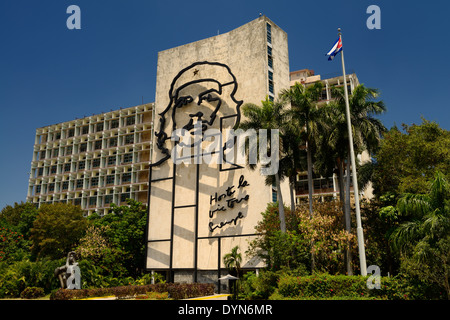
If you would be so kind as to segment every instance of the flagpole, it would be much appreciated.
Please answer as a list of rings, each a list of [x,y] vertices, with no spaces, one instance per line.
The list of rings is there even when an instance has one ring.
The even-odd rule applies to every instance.
[[[345,68],[344,57],[344,51],[342,45],[341,54],[342,67],[344,82],[345,101],[346,107],[346,112],[348,132],[349,138],[350,152],[352,172],[352,177],[354,193],[355,203],[356,216],[357,228],[357,236],[361,273],[362,276],[367,276],[367,271],[366,260],[364,242],[364,238],[361,220],[360,207],[359,192],[358,188],[356,167],[355,158],[354,148],[353,143],[353,138],[350,115],[350,111],[347,85]],[[341,29],[338,27],[338,34],[342,41],[341,33]]]

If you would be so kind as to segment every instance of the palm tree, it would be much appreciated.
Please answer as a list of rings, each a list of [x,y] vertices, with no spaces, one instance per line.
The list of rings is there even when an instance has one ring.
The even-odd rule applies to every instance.
[[[365,150],[372,155],[380,145],[381,135],[386,129],[380,120],[373,117],[386,111],[385,104],[381,101],[374,101],[379,95],[378,90],[365,87],[364,85],[358,85],[354,90],[349,98],[350,112],[355,152],[360,153]],[[342,180],[344,168],[346,164],[347,176],[347,189],[350,182],[349,176],[350,165],[349,161],[350,157],[349,139],[346,121],[344,89],[342,87],[338,88],[334,87],[331,91],[333,96],[337,98],[327,106],[328,119],[331,123],[327,141],[328,145],[334,150],[340,180],[339,185],[343,185]],[[344,199],[342,195],[344,190],[343,186],[340,188],[341,196],[341,200]],[[350,199],[348,192],[344,198]],[[349,202],[346,207],[349,208]]]
[[[336,99],[326,106],[322,107],[324,120],[329,123],[328,131],[323,133],[319,151],[322,154],[317,158],[320,159],[316,165],[320,171],[330,174],[330,168],[334,168],[337,173],[340,199],[343,207],[345,226],[346,231],[351,232],[350,197],[350,151],[345,106],[345,96],[343,87],[332,87],[331,94]],[[355,153],[360,153],[366,150],[371,154],[378,148],[381,140],[381,134],[387,130],[378,118],[374,118],[374,115],[378,115],[386,111],[385,104],[381,101],[374,101],[379,96],[379,92],[375,89],[368,88],[363,85],[358,85],[353,91],[349,98],[350,114]],[[347,273],[352,274],[351,263],[351,254],[350,249],[347,249],[346,259]],[[344,170],[346,174],[345,188],[344,186]]]
[[[291,107],[290,112],[294,125],[297,129],[298,134],[301,138],[304,146],[306,146],[307,169],[308,179],[308,186],[309,206],[310,216],[313,217],[313,199],[312,201],[313,191],[312,173],[313,167],[312,152],[315,139],[322,130],[321,128],[324,124],[321,120],[321,114],[320,109],[317,108],[317,103],[323,89],[323,85],[321,82],[317,82],[312,86],[307,87],[297,82],[293,86],[280,92],[280,97],[290,104]]]
[[[420,270],[424,270],[436,268],[431,275],[432,280],[444,286],[450,300],[450,287],[449,283],[450,263],[449,246],[450,248],[450,209],[449,205],[450,197],[450,185],[443,173],[438,171],[430,185],[429,193],[425,194],[405,194],[398,200],[397,209],[400,215],[408,220],[400,225],[392,234],[391,237],[395,249],[404,253],[411,252],[413,261],[417,264]]]
[[[280,143],[282,151],[279,162],[279,168],[281,180],[285,180],[286,176],[289,180],[289,186],[291,206],[291,212],[294,212],[296,207],[295,194],[295,189],[296,177],[299,171],[306,171],[306,151],[300,147],[303,143],[301,137],[298,133],[298,129],[291,120],[289,121],[290,117],[286,117],[286,122],[280,136]],[[275,185],[275,176],[267,176],[266,181],[266,185]]]
[[[225,267],[231,272],[235,273],[235,276],[239,277],[241,266],[242,258],[241,253],[238,253],[239,248],[240,247],[236,246],[232,248],[230,253],[224,255],[223,260]]]
[[[262,129],[272,130],[276,129],[280,130],[280,136],[283,135],[284,128],[286,121],[286,114],[283,110],[283,104],[277,101],[276,102],[269,100],[267,96],[260,106],[250,103],[244,104],[241,110],[246,119],[240,123],[239,128],[244,130],[253,129],[257,130]],[[286,232],[286,227],[284,207],[283,198],[281,190],[281,181],[283,181],[286,176],[284,174],[287,170],[281,167],[287,162],[281,159],[279,163],[279,170],[274,175],[266,177],[266,185],[272,185],[273,181],[275,182],[277,190],[277,195],[280,223],[280,228],[283,233]],[[269,149],[272,144],[270,140],[270,136],[269,134],[267,139],[269,152],[273,152]],[[249,164],[250,169],[256,169],[256,164]],[[281,155],[283,154],[282,150],[283,148],[282,144],[280,143],[279,151]],[[251,146],[245,145],[246,148],[255,147],[257,146]]]

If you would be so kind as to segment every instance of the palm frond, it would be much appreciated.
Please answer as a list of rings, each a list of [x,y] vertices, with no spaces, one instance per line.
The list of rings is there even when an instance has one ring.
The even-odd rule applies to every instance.
[[[399,213],[405,216],[410,216],[422,218],[424,216],[429,212],[432,211],[431,200],[428,195],[420,194],[413,194],[407,193],[400,198],[397,203],[397,208],[399,211]]]
[[[421,230],[422,229],[420,220],[412,220],[414,221],[409,221],[402,224],[392,233],[390,237],[394,250],[401,251],[407,246],[405,245],[412,243],[416,239],[420,238]]]

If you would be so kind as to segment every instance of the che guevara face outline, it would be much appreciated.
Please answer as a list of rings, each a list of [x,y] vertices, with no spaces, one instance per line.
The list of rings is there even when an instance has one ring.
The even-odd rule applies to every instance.
[[[190,131],[194,128],[195,121],[201,121],[202,125],[202,132],[206,131],[208,127],[212,126],[216,118],[217,113],[222,105],[222,85],[217,81],[208,79],[210,80],[201,80],[188,82],[177,89],[174,96],[174,105],[172,109],[172,116],[173,130],[175,130],[178,124],[176,117],[179,113],[179,109],[191,105],[191,103],[198,107],[197,112],[188,114],[190,118],[188,122],[181,128]],[[189,89],[195,87],[195,84],[202,84],[202,88],[208,87],[209,89],[196,93],[192,94]],[[205,102],[215,107],[209,115],[204,113],[207,108],[200,108]],[[210,85],[214,83],[214,87]],[[184,92],[188,92],[185,95]]]
[[[190,131],[194,128],[195,121],[201,121],[203,132],[213,125],[216,120],[219,111],[222,105],[223,99],[229,97],[222,97],[223,92],[222,88],[226,86],[232,86],[232,91],[229,96],[235,105],[236,113],[231,115],[227,115],[221,118],[228,118],[235,117],[235,123],[233,129],[238,127],[240,120],[240,107],[244,101],[239,101],[234,97],[238,86],[235,77],[228,66],[222,63],[205,61],[203,62],[196,62],[180,71],[177,76],[173,79],[169,92],[170,103],[159,115],[160,116],[159,123],[160,121],[159,131],[155,132],[156,142],[156,146],[164,156],[156,162],[151,164],[151,166],[158,166],[170,158],[171,154],[166,146],[165,142],[172,137],[166,133],[166,122],[169,115],[172,119],[172,131],[177,130],[177,112],[181,111],[184,107],[194,104],[200,107],[205,101],[210,105],[214,105],[214,108],[209,115],[199,109],[197,112],[188,113],[189,121],[180,128]],[[214,68],[226,69],[228,79],[222,83],[219,80],[211,78],[202,78],[188,81],[178,86],[177,82],[182,76],[188,72],[193,72],[194,76],[203,65]],[[206,90],[193,94],[186,89],[195,87],[195,85],[206,87]],[[173,112],[169,113],[170,109]]]

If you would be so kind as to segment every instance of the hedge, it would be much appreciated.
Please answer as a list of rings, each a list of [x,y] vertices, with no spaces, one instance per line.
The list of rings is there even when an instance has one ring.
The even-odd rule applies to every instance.
[[[60,289],[52,293],[50,297],[51,300],[63,300],[80,299],[92,297],[113,296],[119,298],[132,297],[141,294],[145,294],[148,292],[156,292],[160,293],[164,292],[168,292],[169,298],[177,300],[182,299],[186,299],[200,296],[213,295],[214,293],[214,284],[205,284],[197,283],[191,284],[169,283],[158,283],[158,284],[122,286],[107,288],[83,289],[76,290]]]
[[[43,288],[37,287],[27,287],[26,289],[21,292],[20,297],[23,299],[34,299],[42,297],[45,295],[44,290]]]
[[[436,290],[432,290],[428,287],[424,287],[416,281],[402,277],[381,277],[381,285],[379,289],[368,289],[367,284],[368,277],[339,275],[319,274],[299,277],[288,275],[280,277],[278,284],[278,288],[272,296],[273,299],[287,298],[304,299],[308,299],[312,297],[326,299],[331,299],[339,297],[398,300],[423,299],[442,299],[443,297]]]

